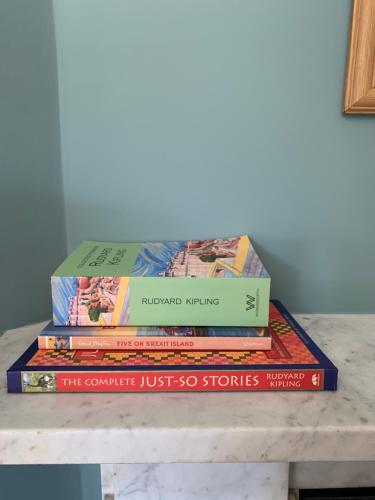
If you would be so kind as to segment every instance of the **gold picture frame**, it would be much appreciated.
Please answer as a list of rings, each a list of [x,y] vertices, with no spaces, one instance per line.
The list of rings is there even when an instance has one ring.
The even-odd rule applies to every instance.
[[[349,45],[346,80],[344,100],[344,113],[349,114],[375,114],[375,0],[353,0],[353,6],[351,32]]]

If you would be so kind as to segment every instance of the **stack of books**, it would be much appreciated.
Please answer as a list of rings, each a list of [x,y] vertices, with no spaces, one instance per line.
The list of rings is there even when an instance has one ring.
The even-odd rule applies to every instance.
[[[52,289],[53,321],[45,327],[34,342],[7,372],[8,392],[89,392],[196,391],[299,390],[335,390],[337,386],[337,369],[278,301],[270,301],[270,277],[254,249],[248,235],[238,237],[204,240],[151,243],[107,243],[86,240],[58,268],[51,279]]]

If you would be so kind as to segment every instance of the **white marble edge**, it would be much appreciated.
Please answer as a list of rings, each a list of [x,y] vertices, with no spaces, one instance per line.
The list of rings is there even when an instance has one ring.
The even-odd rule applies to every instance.
[[[0,464],[71,463],[158,463],[352,461],[375,460],[375,315],[295,315],[296,319],[339,368],[339,388],[337,392],[232,393],[108,394],[6,394],[5,371],[31,342],[43,325],[38,324],[9,331],[0,338]]]
[[[117,500],[288,500],[289,464],[285,463],[231,464],[184,464],[124,464],[102,465],[101,469],[103,500],[108,493]]]

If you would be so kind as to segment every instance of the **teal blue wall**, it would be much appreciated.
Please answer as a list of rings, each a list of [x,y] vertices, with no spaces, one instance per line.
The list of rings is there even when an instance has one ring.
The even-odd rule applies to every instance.
[[[0,331],[47,318],[50,314],[49,275],[66,253],[66,241],[61,172],[56,60],[52,3],[48,0],[1,0],[0,5],[0,233],[1,237],[0,256],[2,283],[0,290]],[[100,466],[6,466],[0,465],[0,500],[100,500]]]
[[[350,0],[180,0],[79,0],[54,0],[55,11],[63,170],[68,246],[70,251],[83,239],[143,240],[231,235],[244,232],[251,234],[273,278],[273,295],[283,300],[293,311],[375,311],[375,235],[373,219],[375,211],[375,122],[374,117],[345,117],[341,112],[350,10]]]
[[[44,319],[50,315],[49,276],[66,251],[66,240],[61,176],[60,145],[55,44],[52,5],[48,0],[33,2],[25,0],[1,0],[0,5],[0,236],[0,262],[2,277],[0,292],[0,331],[27,323]]]
[[[101,494],[100,473],[99,466],[93,465],[80,466],[76,465],[67,465],[63,466],[51,465],[43,466],[0,466],[0,500],[101,500]]]

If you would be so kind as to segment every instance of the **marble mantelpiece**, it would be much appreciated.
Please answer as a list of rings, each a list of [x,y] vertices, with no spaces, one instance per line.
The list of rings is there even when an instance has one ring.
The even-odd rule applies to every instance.
[[[244,462],[362,461],[375,460],[375,315],[303,315],[295,317],[339,368],[339,390],[335,392],[234,393],[160,394],[7,394],[5,371],[37,335],[43,324],[29,326],[6,332],[0,339],[0,464],[71,463],[143,463]]]

